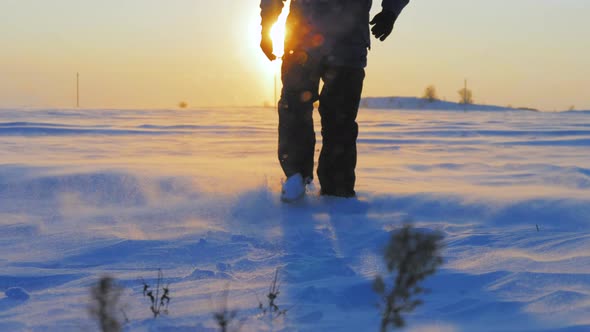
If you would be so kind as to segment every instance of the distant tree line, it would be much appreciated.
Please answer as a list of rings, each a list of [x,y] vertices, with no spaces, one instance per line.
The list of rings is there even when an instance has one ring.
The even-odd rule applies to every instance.
[[[423,99],[430,103],[440,100],[437,93],[436,87],[434,85],[430,85],[426,87],[422,96]],[[459,103],[464,104],[474,104],[473,94],[471,90],[464,87],[458,91],[459,97],[460,95]]]

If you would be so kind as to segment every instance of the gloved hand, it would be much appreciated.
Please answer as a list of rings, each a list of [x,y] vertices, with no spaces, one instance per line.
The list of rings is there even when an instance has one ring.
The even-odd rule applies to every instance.
[[[260,47],[266,56],[270,61],[272,61],[276,59],[276,57],[273,53],[273,43],[272,39],[270,35],[270,29],[263,29],[262,31]]]
[[[380,40],[383,41],[390,35],[393,29],[396,20],[399,15],[389,10],[384,10],[376,15],[370,23],[373,26],[371,30],[374,36]]]

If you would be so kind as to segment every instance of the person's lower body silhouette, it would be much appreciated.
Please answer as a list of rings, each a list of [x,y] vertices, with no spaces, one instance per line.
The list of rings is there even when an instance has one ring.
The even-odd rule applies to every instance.
[[[358,126],[356,119],[360,102],[365,73],[363,68],[328,65],[327,57],[311,56],[303,51],[285,55],[282,70],[283,87],[279,104],[279,140],[278,155],[281,166],[287,178],[299,172],[304,178],[313,178],[315,139],[313,116],[313,103],[318,100],[322,127],[322,140],[323,144],[319,159],[317,173],[321,188],[321,195],[348,197],[355,197],[355,190],[357,155],[356,142],[358,135]],[[320,79],[324,84],[320,94],[319,92]]]

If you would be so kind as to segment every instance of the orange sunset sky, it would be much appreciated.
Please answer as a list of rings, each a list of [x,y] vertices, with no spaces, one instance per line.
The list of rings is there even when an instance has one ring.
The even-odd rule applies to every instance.
[[[80,71],[82,107],[97,108],[174,108],[181,101],[186,101],[191,107],[260,105],[273,100],[273,78],[278,66],[267,61],[259,49],[259,0],[220,0],[212,1],[178,0],[98,0],[0,0],[0,107],[71,107],[75,105],[75,75]],[[363,96],[419,96],[427,85],[434,84],[442,98],[456,102],[464,78],[468,78],[476,103],[535,107],[543,110],[590,109],[590,3],[586,0],[509,0],[487,1],[459,0],[413,0],[398,21],[393,35],[384,43],[373,41]],[[374,0],[373,14],[379,10],[379,0]]]

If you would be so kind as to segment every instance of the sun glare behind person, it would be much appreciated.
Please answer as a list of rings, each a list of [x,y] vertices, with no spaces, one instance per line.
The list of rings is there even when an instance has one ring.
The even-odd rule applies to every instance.
[[[271,29],[270,35],[273,42],[273,53],[277,56],[277,60],[281,60],[281,58],[284,54],[284,50],[285,28],[285,22],[281,22],[280,19]]]
[[[290,1],[287,1],[283,10],[276,23],[272,27],[270,32],[271,38],[273,42],[273,54],[276,56],[279,61],[284,54],[284,43],[286,31],[286,22],[289,10]]]

